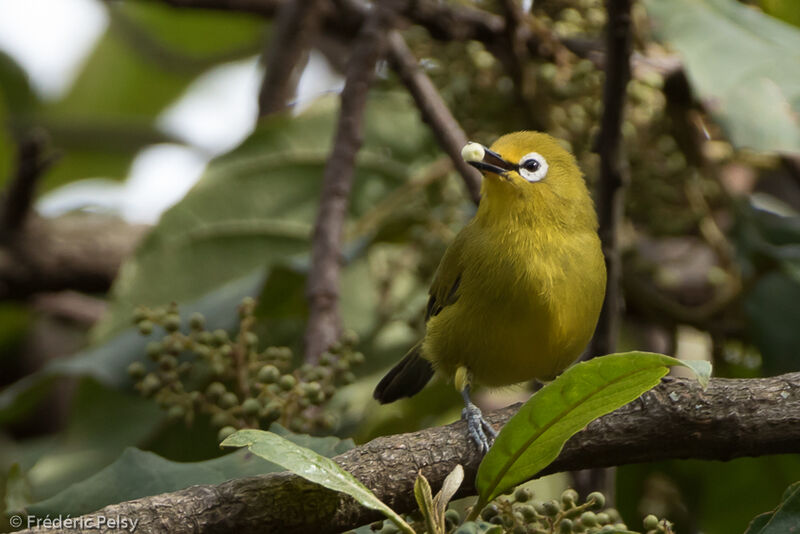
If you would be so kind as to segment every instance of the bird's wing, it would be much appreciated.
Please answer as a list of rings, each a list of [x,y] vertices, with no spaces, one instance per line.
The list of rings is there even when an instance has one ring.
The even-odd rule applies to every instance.
[[[462,276],[462,259],[463,243],[462,232],[456,238],[445,253],[438,267],[430,289],[425,319],[426,323],[432,317],[438,315],[446,307],[455,303],[459,297],[459,288]]]

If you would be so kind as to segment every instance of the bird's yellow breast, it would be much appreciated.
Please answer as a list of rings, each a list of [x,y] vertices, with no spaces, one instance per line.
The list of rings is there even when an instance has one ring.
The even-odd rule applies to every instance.
[[[422,352],[443,375],[452,376],[460,365],[468,367],[477,382],[491,386],[503,386],[533,379],[551,380],[578,357],[593,333],[604,297],[606,274],[599,239],[593,228],[578,232],[526,226],[491,224],[493,218],[477,217],[462,231],[460,255],[464,258],[458,300],[428,321]]]

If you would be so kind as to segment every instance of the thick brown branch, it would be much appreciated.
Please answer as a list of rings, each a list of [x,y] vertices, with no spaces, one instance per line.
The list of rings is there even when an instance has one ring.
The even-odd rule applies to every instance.
[[[480,199],[480,174],[465,162],[461,156],[461,150],[467,141],[465,134],[441,97],[433,83],[420,67],[416,58],[406,44],[401,34],[394,30],[388,37],[388,50],[390,62],[414,99],[425,121],[431,128],[442,149],[447,153],[462,178],[473,201],[477,204]]]
[[[90,292],[103,292],[108,290],[122,261],[133,249],[146,227],[128,225],[118,219],[96,215],[77,215],[51,219],[29,217],[25,231],[0,247],[0,299],[22,299],[38,293],[66,290]]]
[[[764,379],[714,379],[705,392],[696,382],[684,379],[667,379],[640,399],[593,422],[569,440],[557,459],[538,475],[571,470],[671,459],[729,460],[737,457],[800,452],[800,372]],[[93,515],[139,519],[139,531],[157,533],[264,532],[332,534],[378,519],[380,514],[364,509],[351,500],[286,472],[230,481],[216,486],[194,486],[183,490],[108,506]],[[413,482],[420,469],[436,490],[456,464],[463,464],[466,474],[462,495],[473,493],[472,485],[480,458],[465,433],[464,424],[460,422],[413,433],[379,438],[335,458],[338,464],[353,474],[395,510],[403,512],[414,509]],[[503,424],[519,407],[513,406],[488,414],[488,419],[497,426]]]
[[[274,32],[266,57],[266,70],[259,96],[259,115],[264,116],[284,110],[295,89],[300,72],[299,63],[306,52],[319,19],[322,0],[292,0],[287,2],[279,9],[274,28]]]
[[[387,6],[381,5],[375,8],[373,13],[361,30],[347,67],[345,84],[341,97],[341,105],[333,149],[325,168],[319,209],[313,233],[311,266],[307,284],[307,297],[309,305],[309,319],[305,334],[305,359],[312,362],[337,339],[340,331],[339,300],[340,244],[352,181],[356,154],[362,143],[362,123],[368,91],[374,77],[376,63],[382,57],[386,32],[391,22],[391,13]]]

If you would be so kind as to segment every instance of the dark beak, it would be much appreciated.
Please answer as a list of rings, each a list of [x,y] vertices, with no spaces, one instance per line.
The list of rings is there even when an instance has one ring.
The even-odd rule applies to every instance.
[[[482,172],[486,172],[502,176],[506,174],[508,171],[517,170],[517,165],[511,163],[505,160],[498,154],[485,147],[484,148],[485,153],[482,161],[470,161],[467,163]]]

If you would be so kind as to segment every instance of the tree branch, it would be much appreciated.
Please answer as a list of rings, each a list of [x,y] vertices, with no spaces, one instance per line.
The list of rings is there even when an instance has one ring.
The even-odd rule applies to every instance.
[[[46,157],[44,153],[49,143],[48,134],[43,130],[37,129],[30,132],[19,141],[15,174],[11,179],[3,201],[2,211],[0,213],[0,233],[6,239],[17,234],[23,227],[30,211],[38,181],[44,173],[57,159],[58,154],[51,154]]]
[[[476,204],[480,201],[481,174],[466,163],[461,156],[461,149],[467,143],[467,138],[457,121],[453,116],[431,80],[420,67],[417,60],[398,31],[392,31],[388,38],[388,51],[390,63],[414,99],[422,115],[423,119],[431,128],[442,149],[447,153],[463,180],[471,197]]]
[[[103,292],[108,290],[122,261],[134,248],[146,227],[131,225],[112,217],[96,215],[73,215],[52,219],[28,217],[25,232],[21,233],[10,242],[0,246],[0,300],[11,299],[23,299],[37,293],[66,290],[90,292]]]
[[[557,459],[537,476],[564,471],[672,459],[728,460],[739,457],[800,452],[800,372],[762,379],[713,379],[705,392],[696,381],[669,378],[637,400],[593,422],[567,442]],[[379,513],[364,509],[350,499],[285,472],[229,481],[215,486],[194,486],[183,490],[108,506],[92,515],[138,519],[140,531],[156,533],[203,533],[235,531],[242,534],[266,532],[332,534],[381,518]],[[472,494],[475,474],[481,458],[466,436],[463,421],[417,432],[379,438],[336,457],[336,462],[359,479],[394,510],[405,513],[415,508],[412,483],[420,469],[436,491],[454,465],[463,464],[467,476],[459,495]],[[498,427],[519,409],[518,404],[488,414],[488,419]],[[81,530],[63,530],[74,534]]]
[[[325,168],[319,209],[313,233],[311,266],[307,284],[307,297],[309,305],[309,317],[305,335],[305,360],[312,362],[338,338],[340,333],[339,296],[340,246],[354,170],[355,157],[362,143],[362,122],[368,91],[374,76],[377,61],[382,57],[385,43],[385,34],[391,23],[392,14],[388,6],[381,4],[375,7],[372,14],[361,29],[348,64],[345,84],[341,97],[341,105],[333,149]]]
[[[266,69],[259,95],[259,116],[264,116],[284,110],[296,87],[300,72],[299,64],[302,57],[307,51],[313,33],[317,26],[322,4],[321,0],[289,0],[280,7],[274,26],[274,33],[266,57]]]

